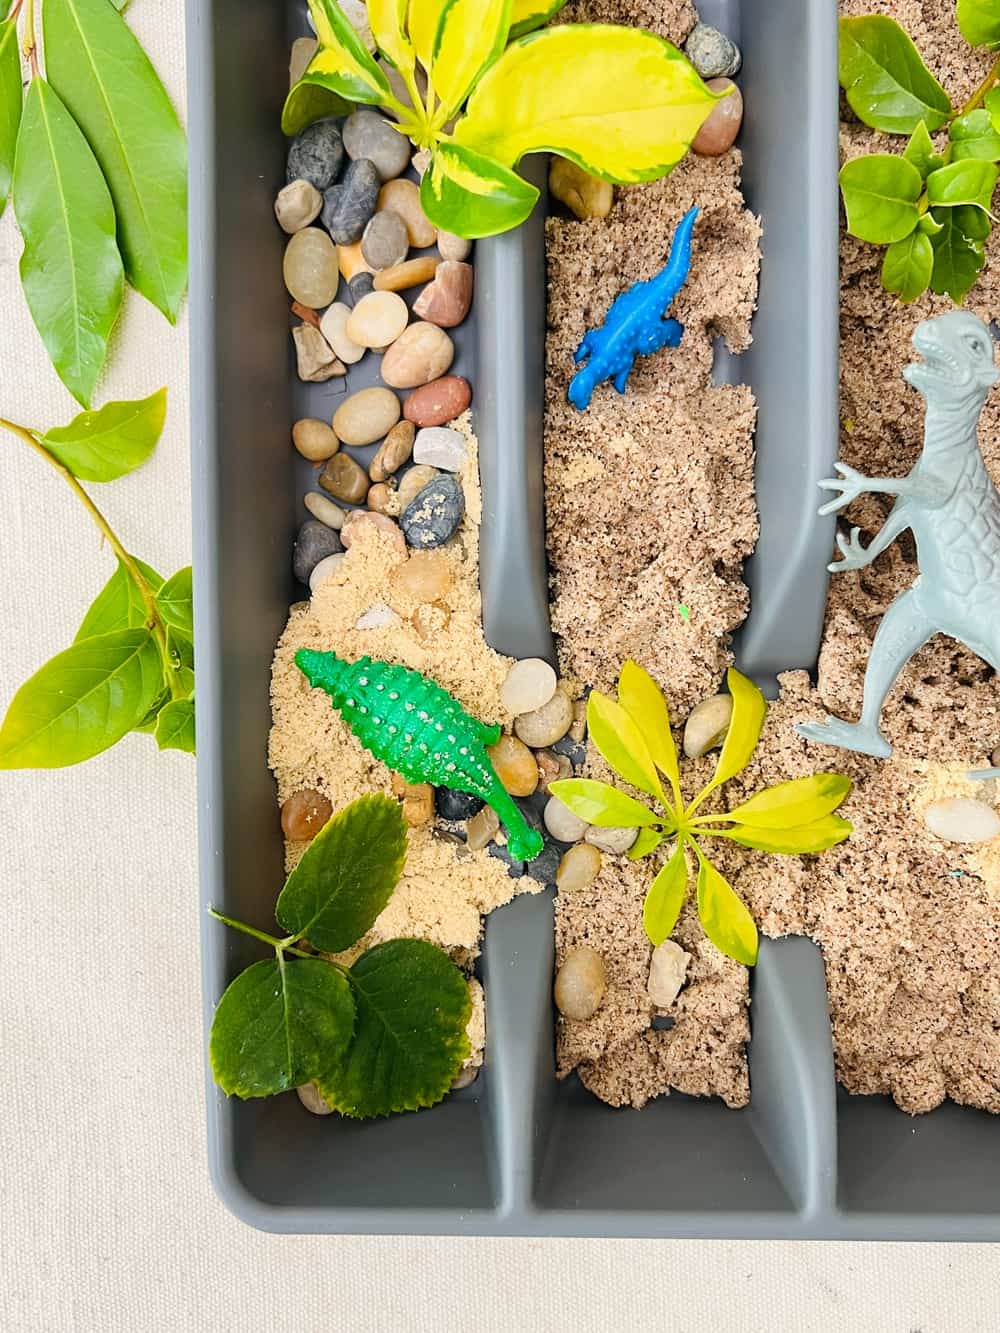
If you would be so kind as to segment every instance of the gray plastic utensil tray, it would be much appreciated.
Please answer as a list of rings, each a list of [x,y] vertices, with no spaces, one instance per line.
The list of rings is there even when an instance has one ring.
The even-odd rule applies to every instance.
[[[848,1098],[836,1090],[821,957],[808,940],[765,941],[753,981],[750,1109],[731,1113],[719,1103],[670,1095],[637,1112],[609,1110],[573,1081],[553,1079],[552,904],[543,896],[521,899],[489,918],[483,958],[489,1025],[486,1067],[476,1083],[431,1111],[370,1123],[314,1118],[291,1096],[247,1103],[226,1100],[208,1079],[209,1155],[216,1188],[233,1211],[252,1225],[275,1231],[683,1236],[949,1238],[1000,1239],[1000,1132],[988,1116],[950,1106],[913,1121],[879,1098]],[[287,299],[280,280],[281,238],[270,212],[285,166],[277,118],[286,86],[284,51],[291,35],[304,30],[301,4],[290,13],[273,0],[188,0],[193,252],[191,319],[202,902],[267,926],[282,879],[281,838],[266,757],[270,657],[291,601],[303,595],[289,574],[291,545],[310,471],[289,469],[288,423],[303,411],[328,412],[337,386],[299,386],[289,359]],[[757,479],[763,536],[748,571],[754,606],[737,645],[741,666],[767,686],[781,668],[814,666],[819,638],[833,521],[815,519],[817,478],[827,473],[837,445],[837,45],[835,0],[700,0],[701,14],[742,41],[747,112],[743,138],[747,200],[764,221],[764,262],[753,350],[738,361],[721,356],[717,374],[752,384],[759,403]],[[487,632],[497,648],[515,655],[549,654],[542,528],[541,429],[545,279],[541,221],[537,217],[516,234],[477,246],[477,321],[462,338],[458,366],[474,379],[484,487],[483,586]],[[228,979],[258,955],[252,942],[204,919],[205,1024]]]

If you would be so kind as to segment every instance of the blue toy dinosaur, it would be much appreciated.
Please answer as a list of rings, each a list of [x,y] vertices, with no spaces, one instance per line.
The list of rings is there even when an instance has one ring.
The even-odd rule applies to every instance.
[[[694,206],[678,224],[666,265],[655,277],[637,283],[616,298],[600,328],[587,332],[575,355],[575,362],[588,361],[574,376],[568,390],[569,401],[579,410],[586,410],[597,385],[610,378],[619,393],[623,395],[636,355],[649,355],[665,346],[678,347],[685,328],[677,319],[666,318],[666,312],[686,280],[690,269],[692,232],[699,209]]]

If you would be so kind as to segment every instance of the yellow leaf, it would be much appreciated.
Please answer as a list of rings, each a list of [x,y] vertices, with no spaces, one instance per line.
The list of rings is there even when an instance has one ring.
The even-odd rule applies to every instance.
[[[512,11],[511,37],[517,37],[543,25],[566,4],[566,0],[514,0]]]
[[[446,0],[432,46],[431,83],[440,102],[439,121],[447,120],[457,111],[478,79],[503,51],[510,25],[511,0]]]
[[[411,71],[414,67],[415,59],[412,45],[405,33],[405,23],[407,0],[368,0],[367,6],[370,29],[380,50],[398,70]]]
[[[646,934],[655,947],[667,939],[673,931],[683,906],[687,886],[688,870],[683,845],[678,845],[673,854],[656,876],[645,898],[643,910],[643,923]]]
[[[767,703],[759,688],[734,668],[730,668],[727,674],[727,681],[733,701],[732,718],[713,777],[694,804],[700,804],[706,795],[740,772],[750,760],[757,745],[766,715]]]
[[[425,70],[430,70],[433,45],[439,22],[447,0],[409,0],[407,24],[409,35],[418,57]]]
[[[721,952],[739,962],[751,967],[756,963],[758,951],[758,931],[747,909],[728,882],[695,845],[699,863],[697,891],[699,916],[706,934]]]
[[[642,827],[660,824],[661,818],[628,795],[605,783],[588,779],[567,779],[551,783],[548,790],[567,806],[572,812],[589,823],[601,827]]]
[[[753,827],[748,825],[740,825],[727,829],[699,829],[702,835],[723,838],[754,849],[781,854],[815,854],[845,841],[853,831],[852,823],[836,815],[829,814],[812,822],[792,828]]]
[[[759,828],[792,829],[814,822],[838,808],[851,790],[852,781],[844,775],[821,773],[782,783],[765,789],[719,818]]]
[[[393,96],[387,79],[362,42],[335,0],[308,0],[320,47],[299,83],[321,86],[353,102],[380,104]]]
[[[454,133],[458,141],[512,167],[527,153],[550,150],[570,159],[590,173],[612,182],[629,183],[665,176],[684,155],[719,96],[710,91],[685,56],[671,44],[642,29],[604,24],[571,24],[544,28],[517,39],[481,78]]]
[[[669,713],[666,701],[661,691],[646,671],[630,659],[622,666],[618,686],[619,702],[639,728],[653,761],[669,780],[676,793],[679,789],[679,768],[677,752],[670,726]]]
[[[587,724],[591,740],[616,773],[629,783],[666,804],[652,757],[640,728],[622,706],[594,689],[589,695],[587,709]]]

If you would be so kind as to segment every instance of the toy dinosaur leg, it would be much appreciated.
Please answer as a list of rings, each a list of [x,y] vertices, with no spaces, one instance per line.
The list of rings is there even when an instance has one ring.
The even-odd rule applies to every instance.
[[[592,330],[587,332],[578,347],[574,355],[574,361],[578,363],[592,354],[593,346],[593,339],[594,331]]]
[[[591,370],[592,363],[586,366],[574,375],[570,383],[567,396],[572,405],[580,411],[586,410],[589,406],[595,384],[595,380]]]
[[[879,721],[884,701],[901,670],[912,655],[937,631],[922,607],[915,590],[911,589],[894,602],[884,616],[872,646],[865,677],[862,715],[859,723],[853,724],[829,716],[824,724],[801,724],[796,730],[807,739],[882,758],[889,757],[892,749],[879,730]]]
[[[518,806],[498,781],[487,799],[489,804],[494,810],[505,827],[508,835],[508,846],[511,856],[519,860],[532,860],[539,855],[544,845],[542,835],[529,826]]]
[[[630,357],[625,367],[613,376],[613,383],[615,388],[619,394],[624,394],[626,390],[628,378],[634,366],[634,357]]]

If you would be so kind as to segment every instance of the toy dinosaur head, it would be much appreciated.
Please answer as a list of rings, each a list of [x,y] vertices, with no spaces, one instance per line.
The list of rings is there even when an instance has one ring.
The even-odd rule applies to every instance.
[[[905,379],[927,398],[929,406],[941,409],[966,410],[981,406],[989,390],[1000,377],[994,358],[994,344],[990,331],[980,319],[966,311],[952,311],[919,324],[911,340],[923,359],[907,366],[903,372]]]

